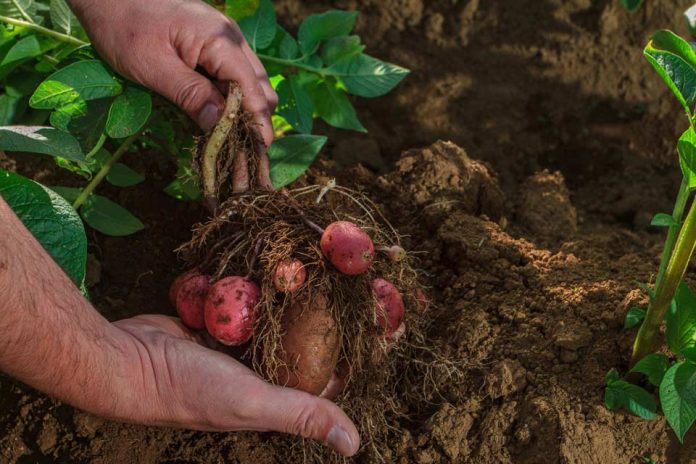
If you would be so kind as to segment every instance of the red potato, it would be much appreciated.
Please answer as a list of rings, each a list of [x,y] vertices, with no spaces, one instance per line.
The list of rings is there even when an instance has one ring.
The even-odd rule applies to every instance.
[[[397,262],[403,261],[406,257],[406,252],[402,246],[394,245],[390,247],[384,247],[380,250],[386,253],[390,261]]]
[[[196,269],[192,269],[178,276],[173,282],[170,288],[169,292],[169,296],[170,302],[174,305],[176,305],[176,297],[179,289],[184,282],[192,277],[197,276],[202,274]]]
[[[277,291],[287,293],[292,293],[300,289],[306,280],[306,271],[302,261],[296,260],[283,260],[278,264],[274,273],[273,282]]]
[[[317,293],[309,302],[305,299],[297,300],[288,308],[283,316],[283,323],[285,330],[282,340],[283,359],[287,367],[280,368],[277,373],[278,384],[304,391],[319,396],[326,388],[336,368],[339,352],[339,339],[337,326],[327,307],[326,297]]]
[[[205,319],[205,325],[209,333],[216,339],[226,345],[239,345],[247,342],[253,335],[256,318],[255,307],[259,302],[260,290],[257,284],[244,277],[234,276],[224,278],[212,285],[206,300],[204,313]]]
[[[405,309],[402,298],[397,288],[390,282],[382,278],[374,278],[371,282],[372,289],[377,300],[376,309],[377,322],[385,331],[388,336],[394,334],[404,320]]]
[[[429,301],[424,291],[419,287],[414,290],[413,295],[415,299],[417,304],[417,308],[420,313],[425,313],[429,306]]]
[[[201,275],[192,275],[178,285],[175,302],[176,310],[184,325],[191,329],[200,330],[205,328],[204,311],[206,299],[210,289],[211,285],[209,276]]]
[[[375,252],[373,243],[369,236],[361,229],[356,225],[347,221],[338,221],[330,224],[323,233],[320,242],[320,247],[323,253],[336,268],[345,275],[357,275],[366,271],[371,265],[374,259]]]

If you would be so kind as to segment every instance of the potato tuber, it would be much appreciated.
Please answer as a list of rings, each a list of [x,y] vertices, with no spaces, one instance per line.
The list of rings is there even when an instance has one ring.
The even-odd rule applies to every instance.
[[[260,290],[257,284],[244,277],[234,276],[223,278],[211,286],[205,305],[205,325],[209,333],[220,342],[227,345],[239,345],[245,343],[253,336],[256,317],[255,308],[260,298]]]
[[[273,282],[277,291],[287,293],[292,293],[300,289],[306,280],[306,271],[302,262],[296,259],[294,260],[283,260],[278,264],[274,273]]]
[[[188,278],[178,284],[175,301],[176,310],[184,325],[191,329],[200,330],[205,328],[204,314],[205,302],[211,286],[209,276],[201,275],[190,275]]]
[[[323,253],[333,265],[337,269],[344,274],[349,275],[357,275],[366,271],[371,265],[374,259],[374,246],[370,237],[361,229],[356,225],[347,221],[337,221],[330,224],[324,231],[321,237],[320,243],[320,247]]]
[[[403,321],[405,312],[403,301],[398,289],[390,282],[382,278],[376,278],[371,281],[372,289],[377,301],[375,309],[378,324],[384,329],[387,335],[393,334],[399,327]]]

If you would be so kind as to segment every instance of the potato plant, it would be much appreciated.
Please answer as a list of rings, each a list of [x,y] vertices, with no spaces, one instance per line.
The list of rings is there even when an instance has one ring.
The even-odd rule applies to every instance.
[[[643,53],[682,106],[689,124],[676,145],[682,174],[682,179],[672,213],[660,213],[653,218],[652,225],[668,228],[659,268],[653,285],[643,287],[649,296],[648,308],[632,308],[626,316],[625,327],[640,326],[634,342],[629,374],[622,380],[616,370],[611,370],[606,377],[605,404],[611,409],[624,408],[637,415],[647,419],[656,418],[657,402],[652,392],[656,393],[665,417],[680,441],[696,419],[696,296],[683,279],[696,245],[696,204],[691,197],[696,188],[696,122],[693,108],[696,95],[696,53],[689,42],[667,30],[655,32]],[[665,337],[669,353],[661,352],[662,337],[661,328],[664,321],[666,326]]]
[[[63,0],[14,0],[0,2],[0,150],[45,154],[54,157],[58,165],[84,178],[86,183],[82,188],[46,187],[12,173],[0,170],[0,193],[48,250],[79,285],[84,277],[85,252],[83,227],[76,213],[91,227],[107,235],[124,236],[137,232],[145,226],[126,209],[95,191],[104,180],[117,187],[127,188],[144,181],[145,177],[120,160],[129,151],[151,149],[169,152],[177,159],[177,176],[164,191],[178,199],[193,200],[200,198],[198,181],[191,168],[192,126],[183,114],[167,101],[119,76],[96,55],[79,23]],[[312,134],[315,119],[319,118],[334,127],[365,132],[348,95],[371,98],[383,95],[395,87],[407,74],[408,70],[379,60],[365,53],[359,36],[351,34],[358,12],[334,10],[308,16],[299,26],[296,38],[278,24],[271,0],[208,1],[237,21],[251,47],[263,61],[280,100],[273,118],[277,139],[269,148],[272,180],[276,188],[289,184],[309,167],[326,142],[326,137]],[[58,246],[67,236],[79,238],[73,256]],[[41,222],[48,216],[55,226],[49,227]],[[30,206],[24,201],[30,197],[34,200]]]

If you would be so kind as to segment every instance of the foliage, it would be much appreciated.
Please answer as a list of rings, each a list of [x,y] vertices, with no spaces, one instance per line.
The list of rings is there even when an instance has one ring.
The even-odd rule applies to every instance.
[[[605,404],[610,409],[622,408],[647,419],[655,417],[657,403],[652,392],[657,394],[663,414],[681,442],[696,418],[696,296],[683,280],[689,262],[696,247],[696,202],[692,201],[687,217],[683,219],[683,213],[696,188],[696,133],[693,107],[696,96],[696,55],[693,45],[670,31],[662,30],[654,34],[644,50],[644,55],[680,103],[688,119],[689,126],[677,142],[677,151],[682,175],[682,182],[672,214],[659,213],[653,218],[652,225],[667,228],[667,235],[659,270],[653,287],[644,287],[650,297],[648,309],[630,308],[623,326],[627,329],[640,325],[634,345],[629,381],[622,380],[614,369],[606,377]],[[657,352],[662,322],[666,325],[665,336],[669,354]],[[647,381],[644,388],[631,382],[642,377]]]
[[[87,224],[101,233],[114,236],[132,235],[145,227],[138,218],[113,201],[94,192],[103,180],[119,188],[131,187],[145,180],[145,175],[119,161],[126,152],[136,149],[156,150],[171,154],[177,161],[176,177],[165,189],[165,193],[182,200],[197,200],[200,196],[197,177],[191,168],[192,125],[172,104],[120,76],[98,57],[87,41],[86,34],[64,0],[0,0],[0,150],[35,153],[53,156],[59,166],[86,180],[88,184],[82,188],[55,186],[49,189],[14,174],[4,173],[0,177],[0,191],[13,209],[24,219],[32,216],[26,209],[23,196],[35,198],[30,209],[54,208],[53,221],[65,228],[74,228],[76,215],[65,212],[65,199]],[[293,181],[309,167],[326,142],[326,137],[312,134],[316,117],[337,128],[365,131],[348,95],[370,98],[385,95],[409,73],[405,68],[384,62],[365,54],[359,37],[351,34],[358,12],[335,10],[309,16],[300,24],[296,38],[279,25],[271,0],[218,0],[208,2],[236,20],[250,45],[264,63],[279,98],[279,104],[273,117],[274,129],[278,137],[269,149],[272,180],[277,188]],[[45,227],[31,228],[39,240],[50,250],[51,231]],[[67,270],[71,267],[54,254],[58,262]],[[72,272],[73,281],[80,283],[80,276]],[[85,267],[81,256],[77,267]]]

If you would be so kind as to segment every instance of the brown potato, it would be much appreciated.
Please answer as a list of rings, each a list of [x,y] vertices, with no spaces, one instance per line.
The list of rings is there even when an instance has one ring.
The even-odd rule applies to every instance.
[[[336,367],[339,353],[337,325],[327,308],[326,298],[320,294],[315,294],[309,302],[305,299],[299,299],[290,306],[283,317],[285,332],[282,339],[282,348],[285,362],[287,366],[278,370],[277,375],[278,384],[305,391],[318,396],[327,385]]]

